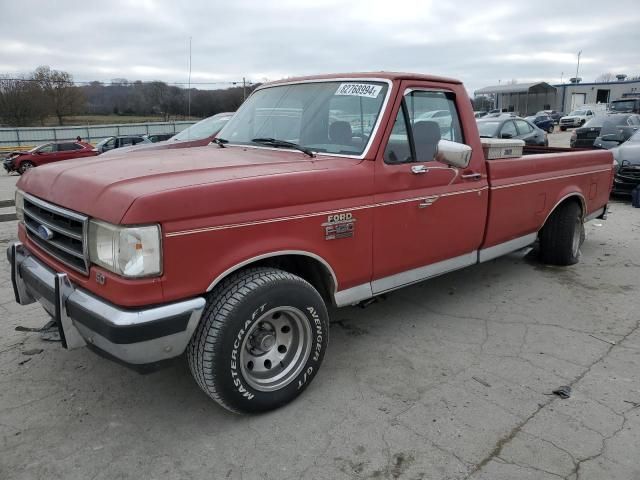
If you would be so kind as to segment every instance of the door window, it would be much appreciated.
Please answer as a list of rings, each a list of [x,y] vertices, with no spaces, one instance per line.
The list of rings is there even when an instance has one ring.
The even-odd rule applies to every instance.
[[[530,133],[534,130],[533,129],[528,123],[522,120],[516,120],[517,129],[518,129],[520,135],[525,135]]]
[[[61,143],[63,144],[59,144],[59,151],[72,151],[82,149],[82,146],[79,145],[74,143]]]
[[[500,135],[503,138],[512,138],[517,136],[518,134],[515,125],[513,121],[506,121],[501,130]]]
[[[438,142],[442,139],[464,144],[461,128],[453,94],[446,92],[422,91],[412,90],[404,96],[385,150],[384,158],[386,163],[392,164],[419,161],[433,161],[437,152]]]

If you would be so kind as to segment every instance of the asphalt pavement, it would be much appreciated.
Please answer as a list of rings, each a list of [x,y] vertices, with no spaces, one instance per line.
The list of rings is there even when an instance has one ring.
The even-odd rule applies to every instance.
[[[16,327],[39,328],[48,318],[38,305],[20,307],[14,303],[9,267],[3,254],[0,264],[0,473],[1,479],[346,479],[603,480],[632,480],[640,478],[640,314],[638,298],[640,294],[640,212],[625,201],[612,203],[609,220],[589,222],[580,264],[565,268],[543,266],[529,249],[398,291],[367,307],[332,310],[331,338],[324,364],[313,383],[294,403],[274,412],[256,416],[236,416],[217,406],[194,384],[184,360],[154,374],[140,375],[84,349],[70,351]],[[15,237],[16,222],[0,222],[0,249]],[[551,392],[564,385],[571,388],[570,398],[563,399]]]

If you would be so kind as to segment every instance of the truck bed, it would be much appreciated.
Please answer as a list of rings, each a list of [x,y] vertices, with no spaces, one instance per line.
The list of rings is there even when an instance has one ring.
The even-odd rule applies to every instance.
[[[515,239],[532,235],[538,232],[553,209],[564,199],[573,195],[581,200],[584,218],[606,207],[612,180],[613,168],[613,157],[610,151],[564,149],[555,147],[526,147],[527,153],[523,157],[486,161],[490,193],[487,224],[483,249]]]

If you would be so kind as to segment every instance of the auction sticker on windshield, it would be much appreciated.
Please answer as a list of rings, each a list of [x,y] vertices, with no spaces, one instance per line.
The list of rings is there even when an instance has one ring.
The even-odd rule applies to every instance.
[[[382,86],[370,84],[348,83],[342,83],[338,88],[335,95],[358,96],[363,97],[377,98],[377,97],[381,90]]]

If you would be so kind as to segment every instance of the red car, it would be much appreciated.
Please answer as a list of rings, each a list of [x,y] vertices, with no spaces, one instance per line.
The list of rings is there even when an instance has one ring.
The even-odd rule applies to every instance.
[[[3,165],[7,172],[17,171],[21,175],[26,171],[34,167],[58,161],[83,157],[94,156],[98,155],[98,151],[89,143],[77,141],[71,142],[48,143],[25,152],[12,152],[4,161]]]
[[[204,119],[194,124],[165,141],[161,141],[151,144],[144,144],[115,149],[104,153],[102,155],[112,156],[130,152],[138,152],[151,150],[168,149],[188,148],[192,147],[205,146],[212,142],[216,135],[224,126],[234,114],[233,112],[223,112]]]

